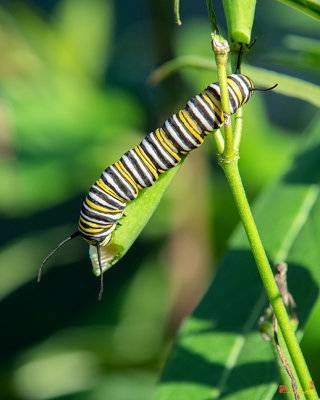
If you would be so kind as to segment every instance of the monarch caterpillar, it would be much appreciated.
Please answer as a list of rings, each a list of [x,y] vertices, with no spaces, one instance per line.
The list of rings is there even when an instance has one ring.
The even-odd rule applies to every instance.
[[[186,107],[166,120],[162,127],[150,133],[136,146],[128,151],[116,162],[105,169],[98,180],[91,187],[83,203],[78,224],[78,230],[60,243],[43,261],[39,269],[38,282],[40,281],[43,267],[49,258],[61,247],[76,236],[80,236],[91,245],[96,246],[100,273],[100,286],[99,299],[101,299],[103,291],[103,276],[100,247],[109,245],[113,233],[123,215],[127,203],[135,199],[140,191],[155,184],[158,179],[159,175],[176,166],[180,161],[182,156],[201,145],[205,136],[223,125],[226,117],[223,113],[221,103],[219,82],[209,85],[201,94],[197,95],[187,102]],[[253,82],[244,75],[236,73],[228,76],[227,80],[231,114],[248,101],[254,90],[269,90],[275,88],[263,89],[254,88]]]

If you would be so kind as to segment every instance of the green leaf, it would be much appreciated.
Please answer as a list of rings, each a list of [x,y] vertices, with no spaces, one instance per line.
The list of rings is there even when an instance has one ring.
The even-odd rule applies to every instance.
[[[289,49],[294,50],[305,52],[311,54],[318,55],[316,56],[320,55],[320,40],[313,38],[296,35],[290,34],[284,37],[284,43]]]
[[[111,35],[112,37],[114,15],[111,2],[108,0],[92,0],[88,2],[85,0],[68,0],[62,2],[58,9],[58,24],[64,40],[72,53],[72,57],[77,61],[90,76],[102,78],[106,67],[107,56],[110,51]]]
[[[296,9],[310,16],[319,20],[320,18],[320,1],[318,0],[277,0]]]
[[[278,82],[278,87],[274,90],[278,93],[291,97],[300,99],[308,102],[320,108],[320,87],[312,83],[300,79],[276,72],[267,70],[249,65],[243,63],[243,73],[251,78],[257,87],[258,86],[269,87]],[[159,82],[178,70],[185,68],[200,68],[212,70],[217,68],[216,67],[213,60],[208,58],[195,56],[184,56],[171,60],[155,70],[150,77],[150,81],[154,84]]]
[[[182,164],[183,160],[176,167],[169,170],[164,174],[160,176],[156,184],[141,191],[138,196],[134,201],[129,202],[124,211],[125,216],[120,219],[121,224],[114,232],[112,240],[110,244],[101,248],[101,260],[103,272],[119,261],[129,249],[153,214],[157,207],[165,191]],[[89,252],[93,266],[93,271],[98,277],[100,274],[96,246],[90,246]]]
[[[257,399],[272,399],[277,387],[277,372],[270,344],[264,341],[257,330],[257,322],[267,304],[267,299],[258,274],[243,228],[239,226],[232,238],[229,250],[225,256],[212,283],[200,304],[183,326],[172,354],[153,399],[160,400]],[[320,152],[320,118],[311,126],[309,136],[304,136],[300,151],[293,161],[290,167],[279,180],[271,184],[259,198],[254,208],[254,215],[271,264],[285,260],[288,264],[288,286],[297,304],[300,329],[302,329],[317,298],[320,284],[319,252],[320,222],[320,201],[319,192],[320,170],[319,158]]]

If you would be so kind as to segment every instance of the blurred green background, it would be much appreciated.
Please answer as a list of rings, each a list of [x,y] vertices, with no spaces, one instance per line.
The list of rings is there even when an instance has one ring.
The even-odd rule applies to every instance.
[[[145,230],[125,257],[105,275],[104,299],[98,304],[99,280],[92,274],[87,244],[79,238],[68,244],[46,266],[41,284],[36,284],[37,270],[43,258],[63,239],[75,230],[82,201],[90,186],[103,170],[185,104],[187,100],[217,79],[214,72],[183,70],[155,87],[147,80],[154,69],[166,61],[181,55],[212,56],[205,2],[181,1],[182,27],[175,26],[171,1],[143,0],[122,1],[92,0],[11,1],[0,1],[0,207],[1,219],[0,276],[1,357],[0,374],[0,399],[82,399],[139,400],[150,399],[179,324],[198,302],[214,274],[215,267],[227,245],[228,238],[239,220],[222,173],[217,164],[214,145],[211,138],[187,159]],[[317,109],[308,103],[278,95],[256,93],[246,107],[240,165],[249,199],[253,200],[261,188],[280,172],[303,136],[303,132],[316,115]],[[257,4],[254,33],[258,41],[245,59],[247,63],[299,77],[319,84],[319,23],[275,1],[266,0]],[[303,341],[303,347],[315,380],[320,381],[320,306],[314,310]],[[217,14],[220,25],[225,28],[222,6],[218,4]]]

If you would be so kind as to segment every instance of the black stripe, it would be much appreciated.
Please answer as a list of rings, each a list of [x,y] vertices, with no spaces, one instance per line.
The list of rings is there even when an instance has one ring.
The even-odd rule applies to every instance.
[[[184,127],[187,132],[187,135],[191,135],[190,136],[199,146],[195,146],[198,147],[203,143],[202,142],[204,141],[201,141],[196,137],[193,135],[189,128],[189,125],[187,119],[184,123],[179,115],[179,112],[178,114],[177,112],[176,117],[178,120]],[[199,136],[203,136],[202,132],[200,133],[199,131]],[[185,135],[185,132],[182,133]],[[194,146],[193,143],[192,146]]]
[[[239,89],[241,93],[241,98],[239,104],[242,104],[243,100],[246,98],[247,94],[248,93],[244,92],[243,88],[239,83],[236,78],[232,75],[231,75],[227,77],[232,80],[236,84]],[[248,85],[246,80],[242,78],[242,76],[241,75],[237,75],[237,78],[241,80],[248,89]]]
[[[170,159],[170,161],[169,162],[166,158],[164,161],[169,164],[168,168],[171,168],[176,166],[176,165],[180,162],[176,160],[164,146],[160,140],[157,136],[155,132],[153,136],[153,137],[159,145],[167,155]],[[159,135],[161,138],[161,133],[159,129]],[[172,149],[170,150],[176,154],[176,152]],[[170,147],[167,143],[166,146]],[[162,140],[164,141],[163,137]],[[156,150],[157,152],[157,149]]]
[[[216,112],[214,108],[213,109],[210,103],[202,96],[205,91],[199,95],[204,103],[208,106],[214,115],[214,116],[213,120],[210,115],[210,113],[209,115],[205,109],[204,108],[204,112],[208,115],[207,120],[210,121],[210,125],[212,125],[214,126],[213,130],[216,129],[217,129],[221,126],[223,122],[222,122],[220,117]],[[220,99],[219,97],[219,101],[220,103]]]
[[[90,207],[87,203],[86,205],[88,208],[84,206],[82,206],[81,210],[81,214],[83,218],[88,220],[88,222],[90,222],[89,220],[90,218],[94,220],[93,223],[104,223],[106,224],[115,223],[118,218],[112,218],[110,217],[110,213],[107,212],[103,213],[102,212]],[[91,209],[89,211],[88,207],[89,208]]]
[[[221,110],[221,100],[219,95],[216,90],[209,86],[205,89],[204,93],[206,93],[207,94],[209,98],[214,97],[214,98],[219,104]],[[213,108],[213,111],[215,114],[216,121],[215,122],[220,128],[223,123],[220,116]],[[211,105],[203,98],[203,102],[204,100],[208,106],[212,109]],[[217,129],[216,127],[215,129]]]
[[[173,147],[175,147],[178,153],[176,154],[180,155],[186,152],[185,151],[182,147],[181,147],[179,143],[176,142],[174,138],[172,138],[170,132],[166,129],[165,122],[161,128],[164,134],[164,135],[168,141],[172,143]]]
[[[168,169],[174,166],[174,165],[167,160],[159,151],[157,147],[154,144],[151,134],[148,134],[145,138],[144,140],[150,145],[160,160],[161,160],[165,167],[163,167],[159,164],[154,156],[149,152],[147,148],[144,144],[143,141],[139,145],[146,154],[153,164],[155,168],[157,171],[165,169]],[[165,151],[166,151],[161,144],[154,134],[153,138],[158,142],[160,147]]]
[[[114,225],[108,228],[103,229],[101,232],[97,233],[89,233],[85,231],[79,226],[78,228],[80,232],[82,237],[86,240],[91,241],[103,241],[109,234],[113,232],[116,226],[116,224],[114,224]]]
[[[231,114],[234,114],[238,109],[241,103],[241,98],[239,98],[237,94],[233,88],[232,89],[231,85],[228,85],[229,96],[230,106],[230,110]],[[237,100],[237,101],[233,98],[235,97]]]
[[[80,222],[84,229],[101,229],[103,231],[111,228],[111,226],[109,225],[114,225],[115,223],[113,222],[110,224],[109,223],[107,228],[104,224],[96,224],[100,226],[94,227],[93,227],[86,222],[81,220]],[[89,233],[88,231],[88,234],[92,234],[94,233]],[[99,233],[100,235],[100,232]]]
[[[94,199],[91,197],[89,197],[90,201],[99,206],[104,207],[110,208],[113,210],[122,210],[126,205],[126,203],[116,199],[110,195],[108,193],[104,192],[102,188],[97,189],[95,186],[97,184],[94,184],[91,188],[88,194],[88,196],[92,193],[94,194],[107,204],[108,205],[104,205],[98,202]]]
[[[218,128],[219,127],[216,121],[212,119],[203,106],[199,101],[195,95],[190,101],[197,109],[198,111],[208,123],[212,128],[213,130]],[[208,131],[208,128],[202,124],[201,120],[199,120],[197,116],[193,113],[192,109],[187,105],[186,110],[198,124],[202,131]],[[201,96],[201,95],[202,94],[198,95]]]
[[[171,135],[169,131],[166,128],[164,124],[162,128],[166,136],[173,144],[179,151],[179,152],[183,154],[187,151],[191,151],[192,149],[196,148],[193,143],[189,141],[189,139],[185,136],[184,132],[180,130],[180,128],[175,122],[173,118],[175,116],[171,116],[167,121],[180,139],[185,145],[190,150],[186,150],[179,145]]]
[[[132,149],[128,151],[125,154],[130,160],[133,165],[133,166],[140,177],[143,181],[145,185],[145,187],[149,187],[153,185],[154,181],[150,180],[150,177],[146,175],[144,170],[143,169],[136,160],[133,154],[134,150]],[[127,165],[125,161],[121,157],[120,161],[126,166],[126,170],[130,171],[129,165]],[[131,175],[133,179],[137,185],[141,185],[132,174]],[[140,158],[138,154],[135,151],[136,156]],[[142,159],[141,162],[145,165]],[[152,175],[151,171],[150,174]],[[147,168],[147,166],[144,167]]]
[[[221,100],[220,95],[218,91],[218,89],[219,88],[215,87],[214,88],[209,85],[205,90],[206,91],[210,92],[217,101],[221,104]]]
[[[113,186],[113,184],[109,182],[108,185],[119,197],[122,197],[122,195],[118,193],[118,190],[117,185],[127,198],[125,199],[134,200],[136,196],[132,194],[125,184],[121,182],[121,181],[116,174],[112,171],[112,167],[116,168],[113,164],[107,168],[104,172],[107,175],[113,178],[114,182],[116,182],[117,186]],[[123,179],[130,184],[132,188],[132,184],[119,172],[119,173]]]

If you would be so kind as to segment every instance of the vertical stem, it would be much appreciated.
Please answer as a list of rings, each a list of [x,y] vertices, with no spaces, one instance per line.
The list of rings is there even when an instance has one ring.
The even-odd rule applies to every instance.
[[[180,26],[182,24],[181,22],[180,15],[179,4],[179,0],[174,0],[174,9],[175,23]]]
[[[216,23],[212,7],[212,0],[206,0],[210,19],[212,44],[216,60],[219,77],[221,103],[225,122],[224,126],[225,130],[225,145],[221,157],[220,162],[228,181],[242,221],[263,283],[271,305],[279,324],[279,332],[281,331],[301,385],[308,400],[316,400],[318,397],[315,389],[310,389],[310,384],[312,379],[291,325],[285,307],[283,303],[256,226],[251,211],[242,183],[238,168],[238,149],[241,137],[242,117],[241,112],[237,122],[235,137],[233,134],[231,125],[229,95],[226,70],[229,48],[228,42],[215,32]],[[217,135],[215,137],[217,144],[220,145]]]
[[[233,147],[233,135],[231,123],[229,95],[227,79],[227,75],[226,68],[227,64],[228,56],[230,49],[227,41],[222,38],[222,37],[215,34],[212,38],[212,44],[215,56],[216,61],[219,80],[221,102],[224,120],[225,145],[224,149],[223,156],[224,161],[229,162],[238,156],[235,151]]]
[[[228,181],[250,244],[260,274],[267,294],[279,324],[283,336],[302,387],[308,400],[314,400],[319,399],[315,390],[310,390],[310,383],[312,379],[300,348],[292,328],[285,308],[283,303],[263,246],[254,220],[251,211],[242,183],[238,168],[238,162],[235,160],[228,163],[220,163],[223,169]]]
[[[243,109],[241,106],[237,111],[235,115],[235,121],[234,138],[233,149],[234,147],[235,151],[239,151],[243,123]]]
[[[217,129],[217,130],[213,132],[213,136],[219,153],[220,155],[223,154],[224,150],[224,140],[220,131],[220,129]]]
[[[235,156],[233,149],[233,135],[231,123],[230,110],[229,96],[227,80],[226,68],[226,64],[223,64],[220,60],[220,63],[217,59],[217,65],[219,80],[222,109],[224,113],[225,122],[224,126],[225,138],[225,146],[223,156],[226,161],[232,160]],[[220,56],[216,56],[216,58]]]
[[[278,365],[279,373],[287,387],[293,387],[291,380],[287,371],[279,354],[274,338],[273,339],[273,346]],[[298,376],[293,365],[292,361],[282,334],[281,329],[278,329],[277,333],[279,345],[287,363],[288,363],[291,368],[292,372],[295,377]],[[299,393],[299,400],[306,400],[305,394],[301,390],[301,385],[298,379],[296,382]],[[296,395],[292,394],[292,399],[296,399]]]
[[[211,36],[212,38],[215,33],[215,32],[219,33],[219,29],[217,24],[217,20],[215,14],[213,10],[212,4],[212,0],[206,0],[207,7],[210,24],[211,34]]]

